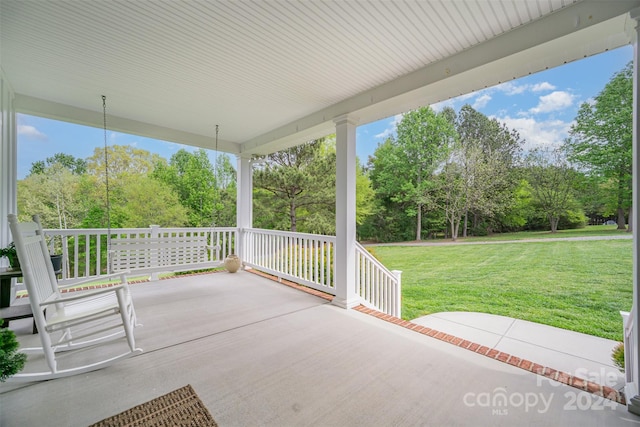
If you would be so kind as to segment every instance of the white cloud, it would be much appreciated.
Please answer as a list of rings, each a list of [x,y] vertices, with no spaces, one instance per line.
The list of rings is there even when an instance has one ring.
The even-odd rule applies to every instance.
[[[391,135],[395,134],[397,126],[402,120],[403,114],[398,114],[393,116],[388,124],[388,127],[378,134],[374,135],[374,138],[379,139],[385,139]]]
[[[568,135],[572,123],[559,120],[538,121],[532,117],[519,117],[515,118],[508,116],[503,117],[494,117],[499,121],[504,123],[508,128],[516,130],[525,142],[523,149],[527,151],[537,147],[559,147]]]
[[[379,139],[386,139],[386,138],[394,133],[394,129],[390,128],[387,128],[382,131],[382,132],[375,135],[374,134],[374,138]]]
[[[46,140],[47,136],[33,126],[29,125],[20,125],[20,123],[17,127],[18,135],[24,136],[35,139],[42,140]]]
[[[536,107],[529,109],[530,113],[536,114],[541,113],[545,113],[559,110],[564,109],[571,106],[573,102],[575,96],[568,92],[562,91],[555,91],[547,95],[540,96],[538,105]]]
[[[119,139],[125,136],[126,135],[119,132],[110,131],[108,134],[109,141],[114,142]]]
[[[544,82],[533,84],[517,84],[513,82],[506,82],[495,86],[470,93],[436,103],[431,106],[437,113],[446,107],[451,107],[455,109],[471,98],[475,98],[472,105],[473,109],[480,109],[486,106],[488,102],[492,99],[492,94],[496,92],[501,92],[508,96],[521,95],[530,92],[542,92],[556,90],[555,86],[548,82]],[[568,92],[562,92],[572,97]]]
[[[546,91],[555,90],[556,88],[557,87],[547,82],[541,82],[543,83],[538,83],[534,85],[531,87],[531,91],[535,92]]]
[[[515,95],[524,93],[529,87],[528,85],[517,85],[511,82],[506,82],[493,87],[497,90],[503,92],[508,95]]]
[[[492,98],[490,95],[485,93],[477,98],[474,102],[471,108],[478,109],[485,107],[487,104]]]

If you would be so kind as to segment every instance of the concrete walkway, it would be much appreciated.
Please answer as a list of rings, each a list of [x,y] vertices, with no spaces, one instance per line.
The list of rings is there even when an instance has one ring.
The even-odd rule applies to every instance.
[[[624,387],[624,376],[612,362],[611,353],[618,342],[541,324],[490,314],[462,312],[444,312],[413,319],[411,322],[437,330],[506,353],[591,381],[620,390]]]

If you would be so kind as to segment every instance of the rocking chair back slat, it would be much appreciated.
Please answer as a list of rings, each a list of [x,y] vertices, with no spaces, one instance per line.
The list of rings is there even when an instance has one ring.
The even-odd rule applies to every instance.
[[[44,262],[50,257],[47,248],[41,244],[44,240],[44,236],[35,235],[28,237],[17,236],[14,240],[23,239],[22,244],[24,247],[24,253],[20,255],[23,259],[26,258],[26,262],[23,262],[22,273],[26,285],[31,285],[27,288],[30,296],[32,296],[31,301],[38,305],[42,302],[48,300],[58,293],[56,280],[51,263]]]

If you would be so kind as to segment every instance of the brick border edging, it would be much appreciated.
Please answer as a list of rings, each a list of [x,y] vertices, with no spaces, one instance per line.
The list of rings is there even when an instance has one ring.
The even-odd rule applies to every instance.
[[[364,306],[360,305],[354,308],[358,311],[427,336],[452,344],[456,346],[499,361],[561,383],[625,405],[626,401],[624,394],[611,387],[602,385],[595,382],[576,377],[565,372],[556,370],[519,357],[503,352],[448,334],[392,316]]]

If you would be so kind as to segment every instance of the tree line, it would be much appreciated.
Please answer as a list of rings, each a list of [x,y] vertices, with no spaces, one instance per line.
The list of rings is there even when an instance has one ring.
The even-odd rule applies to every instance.
[[[615,218],[619,229],[624,229],[631,210],[632,64],[615,74],[594,100],[582,104],[567,139],[561,147],[541,147],[524,152],[525,142],[516,131],[465,104],[458,112],[449,107],[437,112],[427,106],[404,114],[395,134],[380,144],[364,165],[357,162],[357,222],[359,239],[382,241],[418,240],[440,236],[452,238],[521,230],[551,230],[582,227],[591,219]],[[46,228],[105,228],[108,216],[112,228],[145,227],[150,225],[207,227],[236,225],[236,174],[229,155],[219,154],[212,165],[205,150],[180,150],[168,160],[144,150],[116,145],[97,150],[86,160],[62,153],[33,164],[27,177],[18,182],[18,204],[21,214],[40,213]],[[335,136],[331,135],[268,155],[254,165],[254,227],[322,234],[335,233]],[[107,206],[107,178],[105,161],[108,165],[109,210]]]
[[[583,227],[590,220],[601,220],[614,217],[619,229],[626,229],[627,218],[631,218],[632,158],[633,70],[630,62],[623,70],[617,72],[594,99],[581,105],[568,137],[560,147],[543,146],[524,152],[525,142],[516,131],[466,105],[457,112],[448,107],[437,113],[427,106],[405,114],[397,127],[397,136],[389,138],[378,147],[368,163],[368,172],[375,195],[375,209],[359,229],[360,238],[382,241],[415,240],[443,235],[454,240],[459,236],[485,235],[497,232],[525,230],[547,230],[554,232],[561,228]]]

